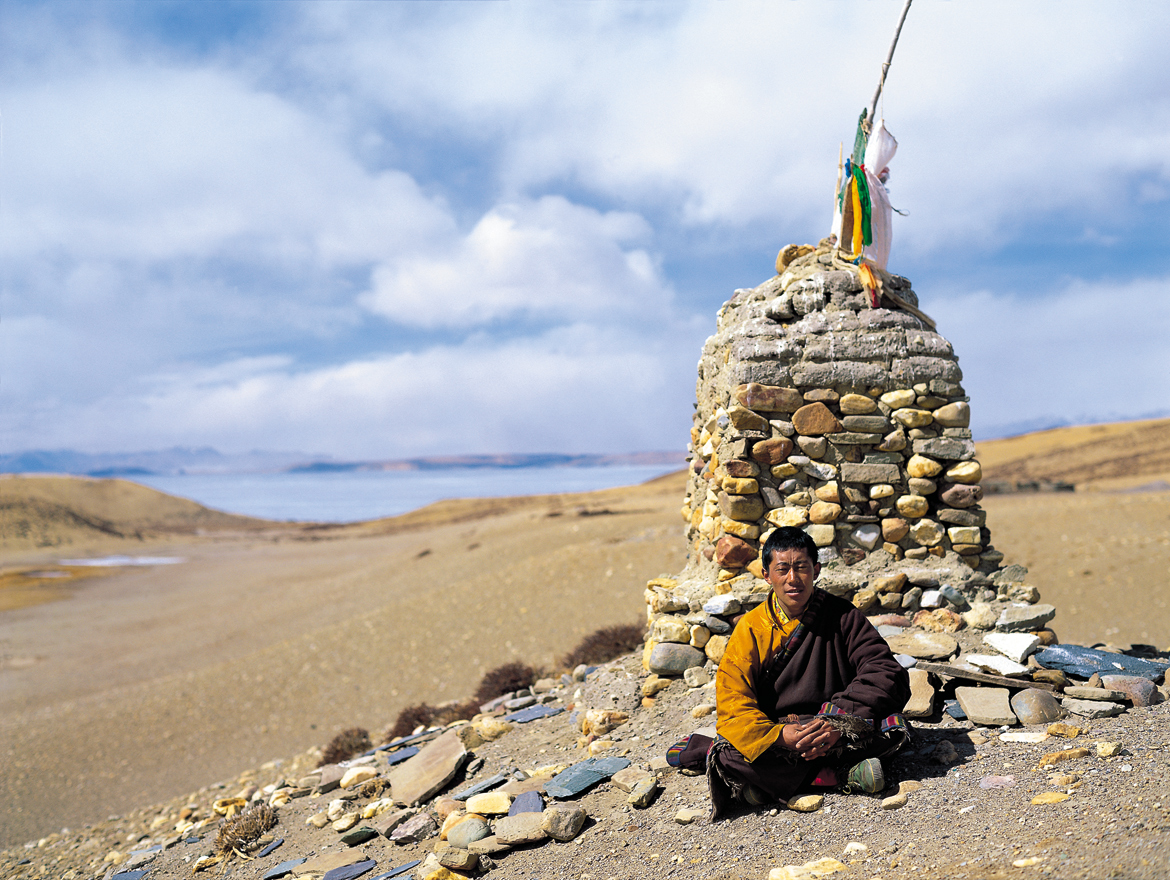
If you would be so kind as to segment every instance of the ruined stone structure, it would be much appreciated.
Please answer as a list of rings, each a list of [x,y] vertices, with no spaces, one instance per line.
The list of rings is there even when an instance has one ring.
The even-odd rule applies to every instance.
[[[1018,565],[1003,569],[980,507],[982,474],[969,428],[970,409],[958,361],[950,343],[933,329],[907,279],[877,272],[875,290],[866,288],[858,266],[839,260],[828,240],[816,248],[788,246],[778,261],[778,275],[755,288],[738,290],[718,313],[717,332],[706,342],[698,368],[697,400],[690,446],[691,473],[682,512],[690,548],[689,562],[680,576],[650,581],[646,593],[651,628],[645,661],[659,672],[680,671],[706,657],[717,661],[735,614],[762,601],[767,589],[758,552],[771,529],[780,526],[802,527],[820,547],[821,587],[851,599],[863,612],[913,614],[923,606],[952,614],[954,627],[993,628],[1008,601],[1034,603],[1039,597]]]

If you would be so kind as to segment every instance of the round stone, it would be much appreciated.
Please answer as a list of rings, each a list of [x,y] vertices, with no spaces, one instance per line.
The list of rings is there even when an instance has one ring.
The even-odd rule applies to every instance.
[[[921,455],[915,454],[907,461],[906,470],[910,477],[923,478],[928,478],[936,476],[943,470],[943,466],[934,460]],[[968,482],[966,481],[956,481],[957,482]]]
[[[835,530],[832,525],[824,524],[815,524],[805,527],[805,531],[813,540],[818,547],[826,547],[833,543],[835,536]]]
[[[723,481],[723,488],[728,494],[735,495],[753,495],[759,492],[760,487],[758,481],[753,478],[738,478],[728,476]]]
[[[910,537],[919,545],[925,547],[934,547],[942,541],[943,531],[939,524],[927,519],[920,519],[910,527]]]
[[[904,408],[895,410],[892,414],[893,419],[908,428],[920,428],[930,424],[934,421],[934,417],[929,411],[913,408]]]
[[[763,465],[770,467],[781,464],[791,454],[793,447],[792,441],[784,437],[778,437],[756,443],[752,448],[751,456],[753,460]]]
[[[809,511],[809,518],[812,523],[821,524],[832,523],[839,517],[842,511],[841,505],[828,502],[818,501],[813,503]]]
[[[864,415],[874,412],[877,408],[877,404],[873,399],[866,396],[851,393],[845,395],[840,399],[839,404],[840,410],[847,415]]]
[[[909,524],[905,519],[898,517],[890,517],[882,520],[881,525],[883,539],[888,542],[895,543],[905,538],[909,531]]]
[[[802,526],[807,523],[809,514],[808,510],[802,507],[783,507],[769,511],[766,517],[767,521],[778,527],[784,527],[788,526],[797,527]]]
[[[982,471],[979,462],[974,460],[960,462],[947,469],[946,474],[946,478],[955,483],[971,484],[978,483],[982,478]]]
[[[821,501],[833,503],[835,504],[840,503],[840,496],[838,483],[835,481],[830,481],[816,488],[815,493],[816,497]]]
[[[944,427],[957,427],[964,428],[970,425],[970,405],[966,402],[960,401],[942,406],[933,411],[934,419]]]
[[[869,495],[871,499],[879,499],[892,496],[895,492],[894,486],[887,484],[877,484],[871,486],[869,490]]]
[[[478,816],[468,816],[447,831],[447,840],[453,846],[463,849],[467,849],[471,843],[486,838],[489,834],[489,827],[486,821]]]
[[[877,451],[888,452],[899,452],[905,449],[907,444],[907,437],[903,431],[897,430],[886,435],[877,447]]]
[[[980,529],[975,527],[958,526],[947,529],[947,536],[952,544],[978,544],[980,540]]]
[[[1030,725],[1045,724],[1057,721],[1068,714],[1055,697],[1048,691],[1035,688],[1028,688],[1017,693],[1010,700],[1011,709],[1021,723],[1026,726]]]
[[[715,553],[715,561],[724,568],[742,568],[758,555],[756,548],[743,539],[732,535],[723,535],[716,544]]]
[[[804,405],[793,414],[792,421],[794,427],[799,434],[809,436],[818,436],[839,431],[840,423],[828,408],[821,401]]]
[[[937,488],[935,481],[923,478],[910,478],[908,484],[911,494],[926,496],[930,495],[936,492]]]
[[[654,646],[649,659],[649,671],[662,675],[682,675],[688,668],[704,665],[708,655],[703,651],[686,644],[672,643],[662,643]],[[718,638],[722,638],[724,648],[726,644],[726,637],[713,637],[707,644],[708,653],[712,643]]]
[[[926,498],[916,495],[905,495],[898,498],[895,505],[899,513],[903,516],[912,519],[916,519],[925,516],[929,509],[929,503]]]
[[[690,627],[684,619],[674,616],[663,616],[654,621],[651,638],[657,642],[688,643],[690,639]]]
[[[909,407],[915,403],[918,396],[916,392],[910,389],[901,389],[881,394],[880,401],[894,410]]]

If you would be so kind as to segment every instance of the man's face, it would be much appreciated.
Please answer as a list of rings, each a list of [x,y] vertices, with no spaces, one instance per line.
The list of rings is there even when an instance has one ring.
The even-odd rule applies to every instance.
[[[820,563],[814,563],[803,549],[792,549],[775,552],[764,577],[770,585],[778,603],[790,617],[796,617],[804,610],[813,592],[813,585],[820,571]]]

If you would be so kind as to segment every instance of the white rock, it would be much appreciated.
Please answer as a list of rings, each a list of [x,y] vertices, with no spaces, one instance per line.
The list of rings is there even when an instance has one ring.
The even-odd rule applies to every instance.
[[[1000,739],[1002,742],[1015,743],[1025,743],[1034,744],[1042,742],[1050,737],[1045,731],[1009,731],[1001,734]]]
[[[998,655],[971,654],[963,656],[961,660],[970,666],[979,669],[989,670],[996,674],[1004,676],[1020,675],[1028,672],[1028,668],[1004,656]]]
[[[922,595],[919,602],[920,608],[927,609],[940,608],[944,603],[944,598],[939,590],[925,590]]]
[[[852,533],[852,537],[854,541],[863,547],[869,550],[873,550],[881,539],[881,532],[880,527],[874,524],[864,524],[854,529]]]
[[[702,606],[704,612],[713,615],[726,615],[738,613],[741,609],[741,601],[732,594],[721,594],[708,599]]]
[[[985,644],[1014,661],[1018,663],[1023,663],[1027,657],[1039,649],[1041,639],[1029,633],[1007,633],[995,632],[986,634],[983,640]]]

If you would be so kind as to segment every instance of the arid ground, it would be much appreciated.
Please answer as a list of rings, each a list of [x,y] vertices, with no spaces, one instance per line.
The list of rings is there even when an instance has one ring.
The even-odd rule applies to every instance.
[[[515,658],[550,668],[580,637],[605,624],[637,622],[644,613],[642,590],[647,578],[680,570],[686,557],[678,514],[684,480],[675,474],[637,487],[581,495],[445,502],[402,517],[345,527],[286,526],[220,514],[127,483],[56,478],[0,478],[0,797],[4,805],[0,846],[8,846],[180,794],[322,743],[343,725],[382,730],[404,706],[468,696],[485,670]],[[980,445],[988,479],[1074,479],[1079,492],[990,496],[985,503],[996,547],[1032,570],[1030,579],[1060,611],[1053,625],[1064,641],[1170,644],[1170,488],[1170,422],[1069,430]],[[105,569],[60,566],[58,560],[111,554],[183,557],[182,564]]]

